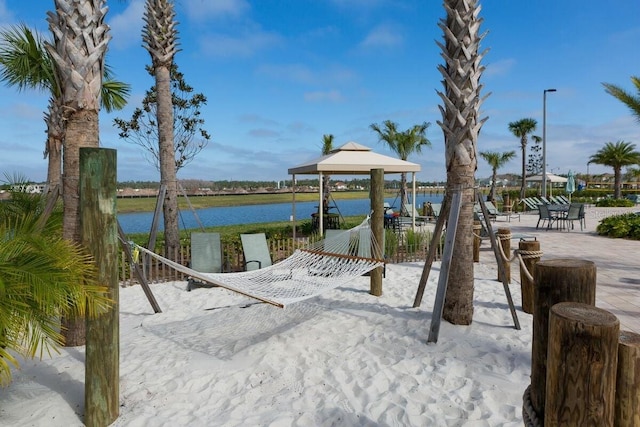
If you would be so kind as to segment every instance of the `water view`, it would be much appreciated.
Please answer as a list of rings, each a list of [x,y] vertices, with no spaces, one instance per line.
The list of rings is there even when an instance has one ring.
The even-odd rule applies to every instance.
[[[282,221],[290,220],[292,213],[292,203],[279,203],[277,204],[270,204],[224,207],[215,207],[195,210],[199,219],[205,227],[228,225]],[[118,219],[125,234],[138,233],[149,233],[153,218],[153,212],[143,212],[141,213],[133,213],[119,214]],[[370,199],[352,199],[350,200],[337,200],[331,213],[339,213],[344,216],[366,215],[370,209]],[[296,218],[298,222],[311,219],[311,214],[317,212],[318,201],[296,203]],[[179,219],[181,229],[195,229],[200,227],[193,212],[189,210],[182,210],[180,214]],[[438,203],[442,202],[442,195],[417,195],[416,207],[421,207],[424,202]],[[396,211],[400,210],[400,200],[394,197],[385,199]],[[159,230],[163,229],[162,221],[159,221]]]

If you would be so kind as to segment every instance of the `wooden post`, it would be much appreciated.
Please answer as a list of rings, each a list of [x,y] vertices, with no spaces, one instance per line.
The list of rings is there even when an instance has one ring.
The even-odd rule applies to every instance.
[[[547,359],[546,402],[544,416],[544,427],[567,426],[613,426],[615,409],[615,393],[618,350],[619,322],[616,316],[605,310],[586,304],[570,302],[563,302],[553,306],[550,311],[549,343]]]
[[[383,259],[383,253],[384,248],[380,248],[384,241],[384,169],[371,169],[371,209],[372,213],[371,218],[371,229],[374,240],[378,243],[377,247],[372,248],[372,256],[377,259]],[[382,296],[382,267],[379,267],[370,272],[370,294],[376,296]]]
[[[614,425],[617,427],[635,427],[640,426],[640,334],[628,331],[621,331],[619,336],[618,345],[618,360],[616,386],[615,409]]]
[[[480,221],[474,221],[473,230],[474,235],[473,244],[473,258],[474,262],[479,262],[480,249],[481,243],[481,238],[480,236],[482,228]]]
[[[532,361],[530,394],[532,406],[539,418],[543,418],[545,402],[549,317],[549,311],[552,306],[561,302],[578,302],[595,306],[596,267],[594,262],[577,259],[552,259],[539,261],[536,266],[534,280],[533,340],[532,345]]]
[[[510,249],[511,230],[508,228],[498,228],[497,234],[498,242],[501,246],[502,252],[507,259],[510,258],[511,247]],[[505,271],[504,272],[507,284],[511,282],[511,263],[507,260],[501,259],[502,264],[503,262],[504,268],[502,269],[498,269],[498,276],[497,280],[501,282],[505,282],[501,275],[501,271]]]
[[[521,288],[522,306],[524,313],[533,314],[534,300],[534,285],[528,274],[524,270],[525,267],[531,276],[531,277],[535,277],[535,269],[541,255],[533,255],[523,254],[522,257],[524,266],[520,265],[520,278]],[[532,241],[519,241],[519,250],[529,252],[540,252],[540,242],[536,240]]]
[[[80,148],[79,156],[80,166],[80,214],[82,243],[89,251],[95,260],[98,271],[98,281],[109,288],[109,296],[114,302],[113,306],[106,312],[93,319],[87,318],[85,377],[85,408],[84,425],[89,426],[104,426],[112,424],[119,416],[119,330],[118,253],[116,202],[117,183],[116,176],[116,150],[99,148]]]

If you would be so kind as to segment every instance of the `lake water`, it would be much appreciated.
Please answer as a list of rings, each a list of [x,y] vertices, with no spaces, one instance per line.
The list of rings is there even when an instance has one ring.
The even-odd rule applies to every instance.
[[[196,210],[199,219],[205,227],[281,221],[288,221],[292,214],[292,203],[279,203],[277,204],[268,204],[241,206],[204,208]],[[149,233],[153,217],[152,212],[118,214],[118,219],[125,234],[136,233]],[[340,213],[344,216],[364,215],[370,212],[370,199],[353,199],[349,200],[336,200],[337,209],[331,209],[331,213]],[[311,219],[311,214],[317,212],[318,201],[312,202],[296,202],[296,218],[298,222]],[[192,211],[188,210],[181,210],[179,220],[179,228],[184,229],[193,229],[200,227]],[[418,194],[415,206],[421,207],[424,202],[442,203],[442,195],[422,195]],[[399,199],[386,197],[385,202],[393,206],[395,211],[400,211]],[[159,220],[159,230],[163,230],[163,221]]]

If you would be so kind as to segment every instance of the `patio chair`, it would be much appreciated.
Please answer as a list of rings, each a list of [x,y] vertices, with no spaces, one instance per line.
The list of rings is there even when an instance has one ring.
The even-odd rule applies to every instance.
[[[416,222],[424,222],[428,221],[429,216],[424,216],[419,214],[416,209],[411,203],[403,204],[403,208],[401,217],[404,222],[411,222],[412,217],[416,216],[415,217]]]
[[[265,233],[256,233],[252,234],[240,234],[243,249],[245,270],[248,271],[264,268],[272,265],[272,261],[268,247]]]
[[[568,210],[566,215],[562,219],[565,223],[567,230],[574,229],[574,222],[577,221],[580,223],[580,228],[582,232],[583,228],[584,206],[585,205],[576,203],[571,203]],[[581,210],[582,212],[582,218],[581,215]]]
[[[547,205],[545,204],[538,205],[539,214],[539,218],[536,227],[537,230],[541,224],[541,222],[543,226],[546,221],[547,224],[546,230],[550,229],[554,222],[558,225],[558,217],[551,214]]]
[[[221,242],[219,233],[212,233],[195,232],[191,234],[191,249],[190,254],[191,256],[190,267],[198,272],[209,273],[219,273],[223,271],[223,262]],[[187,291],[191,291],[194,287],[209,286],[213,286],[193,278],[187,278]]]
[[[537,209],[537,205],[536,201],[531,198],[525,198],[520,201],[531,211],[536,211]]]

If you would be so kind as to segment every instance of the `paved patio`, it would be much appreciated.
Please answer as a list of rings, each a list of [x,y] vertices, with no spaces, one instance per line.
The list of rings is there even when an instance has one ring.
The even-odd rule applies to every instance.
[[[495,231],[499,227],[507,227],[511,229],[512,234],[525,234],[533,236],[539,241],[543,254],[542,259],[557,258],[579,258],[595,262],[597,269],[596,306],[609,311],[618,317],[622,329],[640,333],[640,241],[608,238],[596,234],[595,229],[602,218],[623,213],[640,211],[640,207],[630,208],[605,208],[587,207],[585,211],[586,227],[582,232],[577,222],[575,230],[535,229],[538,218],[538,212],[520,215],[520,221],[515,217],[509,221],[501,218],[491,224]],[[481,251],[481,262],[496,262],[487,240],[483,240]],[[515,261],[512,265],[512,282],[519,283],[519,266]],[[517,240],[512,240],[512,249],[517,248]]]

